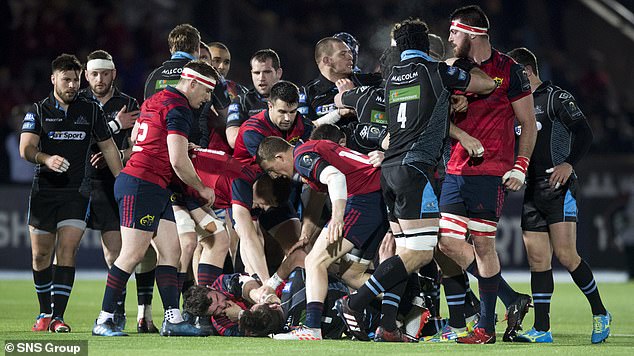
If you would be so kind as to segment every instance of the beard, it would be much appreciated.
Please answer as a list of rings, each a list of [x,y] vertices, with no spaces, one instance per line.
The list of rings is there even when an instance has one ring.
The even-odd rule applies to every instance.
[[[465,40],[461,45],[458,45],[453,48],[454,54],[455,57],[460,58],[468,58],[469,54],[471,50],[471,43],[469,40]]]
[[[65,104],[69,104],[74,100],[76,96],[78,91],[76,90],[67,89],[66,91],[60,90],[56,88],[55,87],[55,92],[58,98],[62,99],[63,103]]]
[[[94,86],[96,87],[91,87],[91,89],[95,95],[100,97],[104,96],[110,92],[112,88],[113,84],[111,81],[109,84],[103,83],[99,83],[103,85],[100,87]]]

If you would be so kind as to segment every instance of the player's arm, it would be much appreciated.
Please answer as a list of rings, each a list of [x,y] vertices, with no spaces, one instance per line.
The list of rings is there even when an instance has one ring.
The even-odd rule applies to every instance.
[[[484,153],[484,148],[480,141],[468,134],[464,131],[458,127],[452,122],[450,122],[450,126],[449,135],[452,139],[458,140],[463,147],[468,153],[472,157],[481,157]]]
[[[447,76],[457,79],[456,85],[465,80],[464,73],[460,72],[461,71],[468,73],[468,78],[466,78],[468,84],[465,88],[460,88],[460,85],[450,87],[471,93],[483,95],[488,94],[495,90],[497,86],[496,82],[479,68],[477,68],[475,63],[465,58],[451,58],[445,62],[450,66],[447,70]],[[441,67],[441,73],[443,73],[442,65]],[[456,67],[459,71],[455,71]]]
[[[123,165],[120,152],[113,139],[111,138],[102,141],[96,142],[108,166],[114,177],[117,177],[119,173],[122,169]]]
[[[322,183],[327,185],[330,198],[332,205],[332,210],[331,219],[328,225],[328,238],[330,243],[335,243],[343,234],[343,230],[344,224],[343,220],[347,201],[347,187],[346,178],[344,174],[332,165],[328,165],[323,168],[319,174],[319,181]]]
[[[234,99],[234,100],[228,108],[226,119],[226,127],[225,132],[228,143],[231,148],[235,148],[235,142],[238,135],[241,124],[247,119],[247,115],[241,103],[243,96],[238,96],[240,97]]]
[[[22,158],[29,162],[37,164],[43,164],[51,170],[60,173],[65,172],[69,167],[70,163],[65,158],[58,155],[50,155],[40,151],[38,147],[40,140],[40,136],[36,134],[28,132],[21,132],[19,151]]]
[[[196,190],[204,200],[209,203],[213,203],[214,194],[212,189],[204,185],[196,172],[192,163],[188,155],[188,139],[184,136],[180,134],[168,134],[167,141],[169,156],[171,165],[179,179]]]
[[[545,173],[550,173],[549,183],[551,187],[557,189],[561,185],[566,184],[575,166],[585,155],[589,150],[593,140],[593,133],[583,113],[578,106],[573,96],[562,90],[560,93],[554,93],[552,98],[555,98],[553,103],[555,114],[560,121],[568,128],[572,135],[572,141],[569,154],[562,163],[548,169]]]
[[[240,251],[244,259],[246,269],[251,273],[257,274],[263,282],[267,281],[269,277],[264,247],[264,238],[257,229],[252,219],[250,209],[239,204],[232,204],[232,212],[235,223],[234,228],[240,239]]]

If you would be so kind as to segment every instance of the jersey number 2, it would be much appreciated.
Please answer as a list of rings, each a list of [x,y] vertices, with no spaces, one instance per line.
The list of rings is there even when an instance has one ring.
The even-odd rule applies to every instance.
[[[404,130],[406,123],[407,119],[406,114],[406,109],[407,103],[401,103],[399,106],[397,117],[397,122],[401,123],[400,129],[401,128],[403,128]]]

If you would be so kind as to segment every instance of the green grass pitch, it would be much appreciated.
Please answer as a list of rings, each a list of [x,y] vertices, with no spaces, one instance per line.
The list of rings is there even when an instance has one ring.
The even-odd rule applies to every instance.
[[[398,344],[353,342],[346,340],[329,340],[318,342],[285,342],[268,339],[218,337],[196,338],[169,338],[156,335],[137,335],[135,330],[136,302],[134,281],[130,281],[127,303],[128,324],[126,328],[131,336],[123,338],[100,338],[89,335],[92,325],[100,310],[105,281],[76,280],[65,319],[73,328],[72,333],[56,335],[48,333],[33,333],[30,329],[38,310],[35,292],[31,281],[18,281],[0,280],[0,337],[3,345],[5,340],[89,340],[89,355],[257,355],[360,355],[381,354],[390,355],[455,352],[471,355],[490,355],[499,353],[525,355],[557,354],[590,356],[601,355],[634,355],[634,283],[598,284],[607,309],[613,314],[612,334],[605,344],[593,345],[589,342],[592,320],[589,307],[584,297],[573,284],[556,284],[551,311],[551,323],[555,343],[546,345],[502,343],[501,337],[505,324],[498,324],[498,344],[489,345],[427,344]],[[155,289],[154,308],[154,319],[160,324],[162,315],[160,299]],[[520,291],[529,292],[529,284],[513,283],[514,287]],[[533,317],[531,310],[524,322],[525,329],[532,326]],[[498,302],[498,314],[503,315],[503,307]],[[445,308],[442,315],[448,315]]]

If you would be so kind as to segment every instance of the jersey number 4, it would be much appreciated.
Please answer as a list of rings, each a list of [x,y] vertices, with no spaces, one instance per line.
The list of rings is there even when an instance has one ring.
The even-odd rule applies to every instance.
[[[406,123],[407,119],[406,114],[406,108],[407,104],[405,101],[403,104],[402,102],[399,106],[397,117],[397,122],[401,123],[400,129],[401,128],[403,128],[404,130]]]

